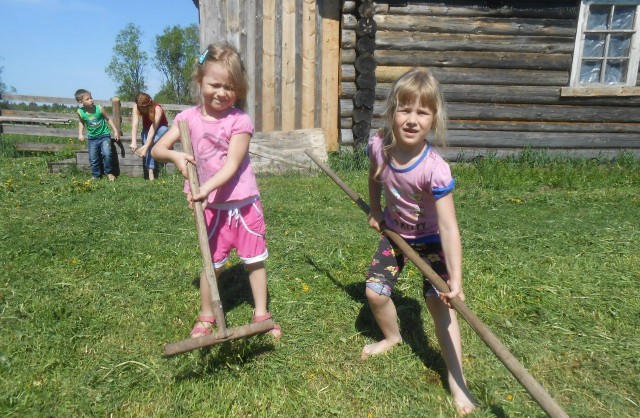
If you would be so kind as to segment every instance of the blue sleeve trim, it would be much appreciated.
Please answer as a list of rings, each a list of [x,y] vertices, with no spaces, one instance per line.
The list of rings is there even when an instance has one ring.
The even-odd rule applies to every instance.
[[[435,199],[437,200],[445,196],[454,190],[455,186],[455,178],[452,178],[452,179],[448,186],[442,187],[433,188],[432,192]]]

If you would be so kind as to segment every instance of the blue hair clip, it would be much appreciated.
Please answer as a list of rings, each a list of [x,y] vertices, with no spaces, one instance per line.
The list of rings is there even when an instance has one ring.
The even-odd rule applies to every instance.
[[[206,58],[208,53],[208,49],[206,49],[200,56],[198,60],[198,61],[201,66],[204,62]]]

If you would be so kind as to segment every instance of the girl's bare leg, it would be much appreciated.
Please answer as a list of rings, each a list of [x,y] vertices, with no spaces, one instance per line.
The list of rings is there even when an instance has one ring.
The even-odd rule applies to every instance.
[[[267,301],[268,295],[266,270],[263,262],[256,262],[258,263],[247,264],[246,267],[249,273],[249,279],[254,301],[254,316],[261,316],[267,314]]]
[[[253,314],[254,318],[266,315],[268,312],[267,308],[268,296],[268,291],[266,270],[263,261],[246,265],[249,272],[249,278],[254,301],[254,312]],[[278,325],[268,333],[277,339],[282,335],[280,327]]]
[[[213,312],[212,302],[211,298],[210,289],[204,270],[200,274],[200,285],[201,307],[201,311],[199,315],[212,317],[214,313]],[[213,325],[207,322],[197,321],[196,326],[208,329],[212,328]],[[198,337],[204,335],[203,333],[192,334],[192,337]],[[219,269],[215,271],[216,278],[221,271]]]
[[[459,327],[455,311],[449,308],[446,304],[436,297],[426,297],[426,303],[434,322],[436,335],[448,370],[448,383],[454,401],[460,415],[465,416],[469,414],[474,410],[477,403],[476,399],[472,396],[467,387],[462,368],[462,347]]]
[[[397,314],[395,306],[391,298],[379,294],[366,287],[366,294],[371,308],[375,318],[385,338],[377,343],[366,345],[361,352],[361,359],[365,360],[371,356],[381,354],[389,350],[398,344],[402,342],[399,326],[397,320]]]

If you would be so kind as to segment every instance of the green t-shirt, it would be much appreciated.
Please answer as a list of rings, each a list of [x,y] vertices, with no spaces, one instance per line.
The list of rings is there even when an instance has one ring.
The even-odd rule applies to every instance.
[[[95,105],[95,111],[92,113],[87,113],[82,106],[78,111],[79,115],[85,123],[88,131],[88,137],[89,139],[101,137],[106,135],[110,135],[110,130],[107,121],[102,113],[102,109],[99,105]]]

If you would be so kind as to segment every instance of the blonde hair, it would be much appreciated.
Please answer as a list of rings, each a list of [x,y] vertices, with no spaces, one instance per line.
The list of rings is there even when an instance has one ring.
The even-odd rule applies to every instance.
[[[210,44],[196,62],[196,67],[192,77],[193,79],[193,94],[198,103],[201,103],[201,86],[204,75],[204,67],[209,62],[217,63],[223,65],[228,71],[231,87],[236,95],[236,100],[234,107],[244,110],[246,105],[246,101],[248,89],[248,83],[244,65],[238,52],[234,47],[228,44]]]
[[[405,73],[395,81],[388,96],[383,127],[379,132],[383,139],[383,148],[384,162],[376,171],[375,178],[377,178],[389,162],[388,150],[395,145],[397,140],[393,132],[393,126],[395,114],[398,107],[413,104],[417,98],[421,107],[429,107],[434,113],[431,130],[434,141],[437,145],[446,146],[446,127],[447,119],[444,98],[439,83],[429,70],[418,68],[413,68]]]
[[[135,100],[136,105],[140,113],[147,113],[153,124],[155,120],[155,104],[150,95],[149,94],[141,92],[136,95]],[[146,112],[141,111],[141,107],[148,107]]]

